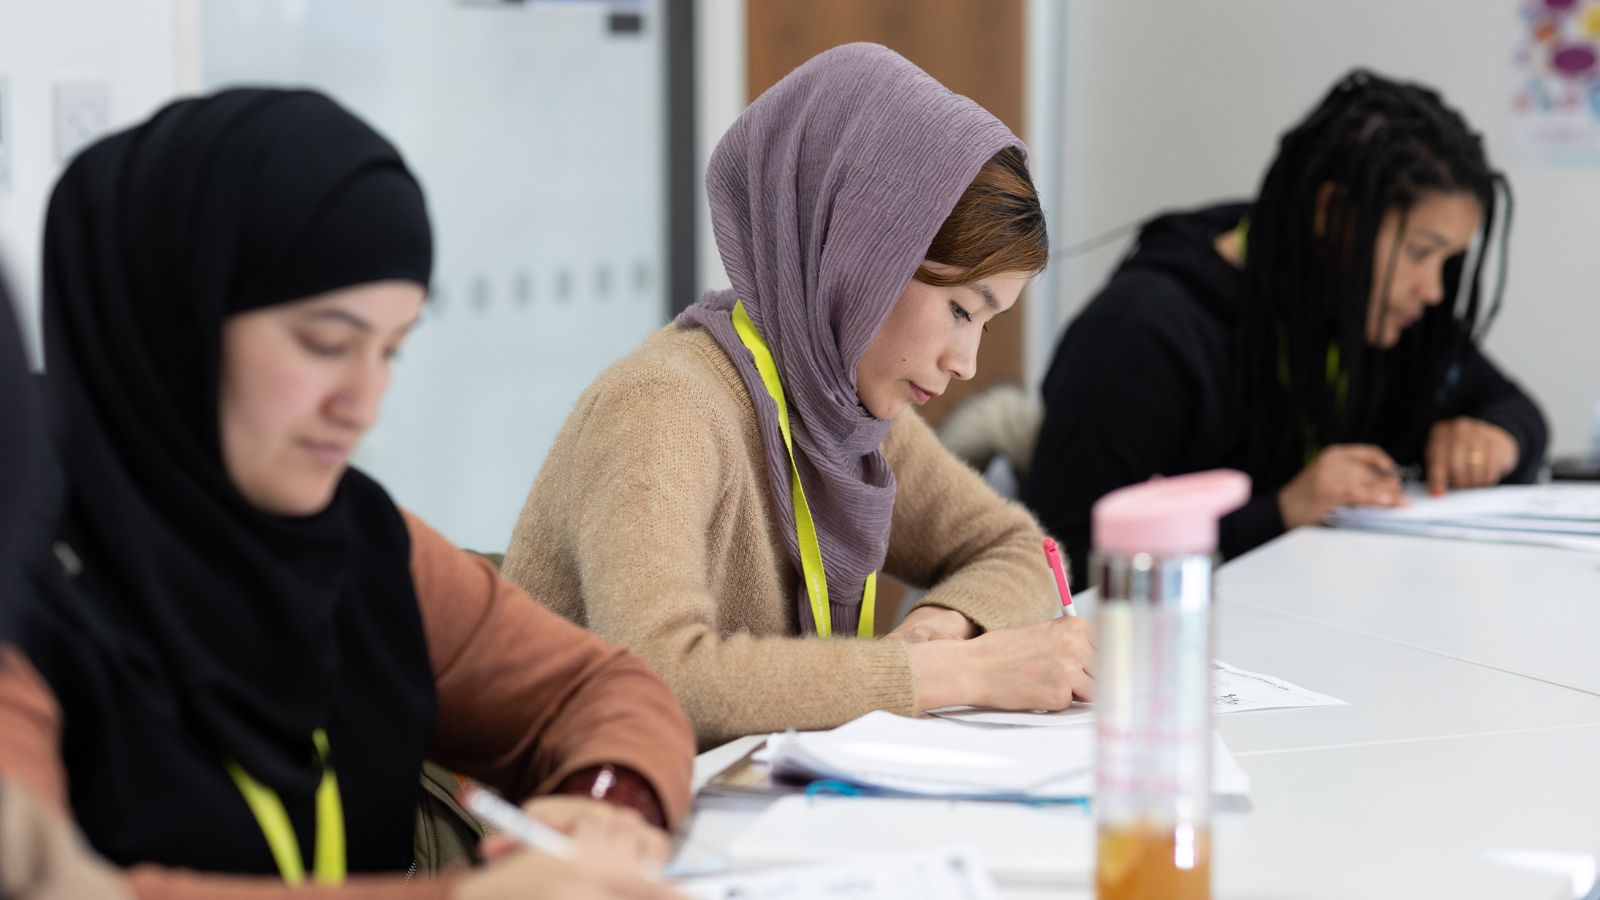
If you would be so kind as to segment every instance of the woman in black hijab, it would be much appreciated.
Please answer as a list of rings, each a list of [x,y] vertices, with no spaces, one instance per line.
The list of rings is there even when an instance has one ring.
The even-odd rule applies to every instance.
[[[4,277],[0,272],[0,421],[5,424],[0,430],[0,673],[12,663],[13,611],[20,609],[23,561],[36,546],[43,531],[32,518],[45,507],[39,489],[47,461],[43,426],[35,393],[34,377],[29,373]],[[55,900],[59,898],[114,898],[125,896],[114,874],[85,848],[81,836],[56,814],[41,806],[26,788],[0,776],[0,896],[9,900]],[[0,746],[11,739],[0,731]]]
[[[36,508],[37,486],[47,450],[34,376],[29,371],[16,318],[3,273],[0,273],[0,421],[5,424],[0,430],[0,647],[12,640],[14,616],[20,608],[21,564],[26,555],[24,546],[31,530],[27,525]]]
[[[98,852],[128,868],[137,894],[215,896],[221,884],[174,868],[340,884],[348,873],[400,873],[408,868],[419,766],[425,755],[518,797],[614,785],[660,827],[685,811],[692,740],[668,689],[641,662],[552,616],[393,503],[378,484],[346,464],[358,440],[375,422],[391,359],[420,312],[431,269],[431,235],[421,190],[390,143],[327,98],[305,91],[236,90],[171,105],[141,126],[100,141],[75,160],[56,187],[46,224],[44,284],[48,400],[68,486],[51,588],[21,612],[19,644],[60,710],[60,754],[71,812]],[[630,822],[607,806],[564,798],[531,804],[571,831],[627,844]],[[338,896],[443,896],[448,885],[401,885],[398,878],[346,883]],[[601,877],[581,867],[518,860],[539,881]],[[637,824],[625,855],[662,856],[665,837]],[[0,727],[23,706],[0,684]]]

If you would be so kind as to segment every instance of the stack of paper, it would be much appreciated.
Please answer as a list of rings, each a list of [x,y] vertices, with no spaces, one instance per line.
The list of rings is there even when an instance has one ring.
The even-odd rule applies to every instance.
[[[1410,505],[1397,508],[1346,507],[1337,510],[1326,520],[1329,526],[1499,543],[1518,543],[1554,546],[1600,553],[1600,485],[1578,484],[1549,484],[1545,485],[1506,486],[1451,492],[1437,499],[1417,490],[1409,493]]]
[[[912,719],[877,710],[831,731],[780,734],[769,738],[774,773],[781,777],[834,780],[893,792],[947,796],[998,795],[1026,795],[1047,785],[1090,770],[1093,758],[1093,734],[1074,735],[1064,740],[1045,740],[1025,729],[976,729],[936,719]]]
[[[773,735],[769,740],[773,775],[803,780],[827,779],[887,794],[974,799],[1080,801],[1093,796],[1095,733],[1090,729],[985,728],[943,719],[912,719],[877,710],[831,731]],[[1213,735],[1213,789],[1218,795],[1247,796],[1248,779],[1219,737]]]

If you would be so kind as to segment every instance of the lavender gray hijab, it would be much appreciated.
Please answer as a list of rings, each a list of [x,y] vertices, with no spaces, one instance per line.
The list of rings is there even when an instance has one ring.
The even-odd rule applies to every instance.
[[[834,634],[855,634],[865,579],[885,560],[896,486],[894,475],[880,449],[891,423],[873,418],[858,400],[854,368],[915,272],[942,224],[984,163],[1003,148],[1023,145],[1004,125],[974,102],[950,91],[899,55],[880,45],[858,43],[833,48],[809,60],[759,97],[732,126],[713,152],[706,179],[716,243],[734,289],[710,292],[676,319],[680,327],[705,327],[732,360],[754,402],[768,465],[768,479],[795,571],[801,571],[788,460],[773,404],[730,320],[735,300],[740,300],[774,356],[788,402],[802,483],[817,526],[826,573]],[[802,581],[796,597],[802,634],[817,632]]]

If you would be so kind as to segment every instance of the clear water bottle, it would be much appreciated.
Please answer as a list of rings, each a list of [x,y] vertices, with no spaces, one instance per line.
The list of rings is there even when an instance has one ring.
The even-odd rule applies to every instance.
[[[1204,900],[1210,896],[1212,598],[1218,519],[1247,501],[1251,482],[1241,473],[1221,470],[1156,480],[1123,488],[1102,498],[1093,508],[1092,580],[1099,592],[1099,675],[1097,681],[1097,896],[1102,900]]]

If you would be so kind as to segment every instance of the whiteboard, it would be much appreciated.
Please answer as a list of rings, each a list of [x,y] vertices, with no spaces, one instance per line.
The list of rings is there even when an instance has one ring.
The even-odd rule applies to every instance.
[[[200,81],[207,88],[243,83],[303,84],[325,90],[394,139],[423,183],[436,227],[435,296],[396,367],[380,424],[363,443],[355,462],[382,482],[400,504],[414,510],[458,544],[476,549],[502,550],[541,461],[580,392],[605,368],[666,322],[664,1],[498,3],[421,0],[202,0],[200,7]],[[639,31],[613,33],[607,23],[619,11],[642,19]]]

